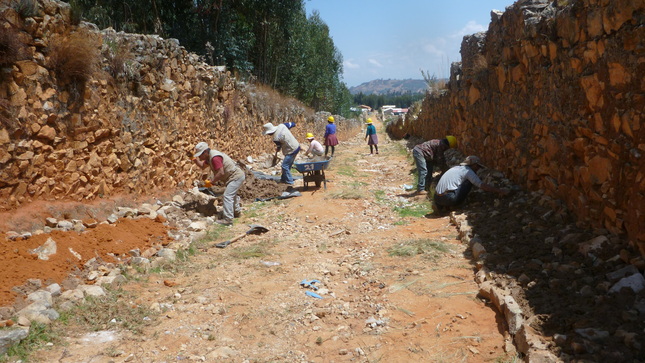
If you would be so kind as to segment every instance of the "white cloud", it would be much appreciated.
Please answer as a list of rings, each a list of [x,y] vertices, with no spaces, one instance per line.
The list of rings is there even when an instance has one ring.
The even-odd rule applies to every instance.
[[[451,38],[459,38],[457,39],[463,38],[463,36],[472,34],[483,31],[486,31],[488,28],[476,22],[471,20],[461,29],[455,33],[451,35]]]
[[[356,63],[353,63],[352,60],[346,60],[343,62],[344,68],[351,69],[356,69],[360,68],[360,65]]]
[[[374,59],[369,59],[368,61],[369,63],[378,67],[381,67],[382,69],[383,65],[381,63]]]
[[[437,42],[441,44],[429,43],[427,43],[422,46],[424,53],[428,54],[431,56],[438,57],[442,57],[446,54],[445,50],[440,48],[445,48],[445,43],[442,39]]]

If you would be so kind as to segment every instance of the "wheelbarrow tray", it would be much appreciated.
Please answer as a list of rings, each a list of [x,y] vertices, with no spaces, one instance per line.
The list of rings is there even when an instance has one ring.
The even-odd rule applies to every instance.
[[[313,182],[318,187],[320,187],[321,183],[324,183],[324,187],[326,190],[326,180],[324,171],[326,170],[329,165],[331,158],[321,161],[302,163],[295,163],[294,165],[297,170],[303,174],[304,189],[307,190],[309,182]]]

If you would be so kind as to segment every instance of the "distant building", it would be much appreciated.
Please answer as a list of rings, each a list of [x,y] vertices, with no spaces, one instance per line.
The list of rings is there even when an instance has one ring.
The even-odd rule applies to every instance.
[[[382,114],[385,115],[395,115],[393,116],[403,115],[407,114],[408,110],[408,108],[397,108],[396,106],[390,105],[385,105],[383,106],[382,107]]]

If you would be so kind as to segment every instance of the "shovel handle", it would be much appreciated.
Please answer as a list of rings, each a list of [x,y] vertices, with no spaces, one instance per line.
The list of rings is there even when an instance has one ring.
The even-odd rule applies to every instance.
[[[232,243],[244,237],[248,233],[243,233],[245,234],[241,234],[229,240],[215,244],[215,247],[221,248],[225,248],[226,247]]]

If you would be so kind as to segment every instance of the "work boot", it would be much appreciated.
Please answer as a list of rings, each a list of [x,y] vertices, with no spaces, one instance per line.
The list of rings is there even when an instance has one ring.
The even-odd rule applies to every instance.
[[[228,226],[232,225],[234,223],[229,219],[220,219],[216,220],[216,223],[223,225]]]

